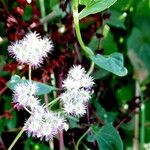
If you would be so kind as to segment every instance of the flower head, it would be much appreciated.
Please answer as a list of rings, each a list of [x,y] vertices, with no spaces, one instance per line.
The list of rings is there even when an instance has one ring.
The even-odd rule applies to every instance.
[[[39,105],[39,101],[37,97],[35,95],[38,89],[36,85],[34,83],[30,82],[22,82],[24,83],[20,83],[15,86],[13,93],[14,93],[13,96],[13,102],[15,103],[15,107],[19,108],[17,109],[24,107],[30,107],[31,109],[37,107]]]
[[[44,58],[48,56],[46,55],[51,51],[52,51],[53,46],[52,41],[47,38],[48,37],[41,38],[41,37],[38,33],[34,32],[30,32],[21,40],[17,41],[8,47],[8,52],[9,50],[10,55],[12,55],[19,63],[26,64],[30,65],[36,68],[40,66],[43,62]]]
[[[29,119],[25,122],[24,129],[28,134],[38,138],[43,139],[43,138],[48,141],[50,139],[51,139],[58,134],[58,132],[64,129],[68,126],[65,121],[65,120],[59,113],[49,112],[45,111],[41,105],[40,108],[36,109],[35,109],[34,113],[32,113]]]
[[[63,88],[64,88],[68,90],[83,88],[87,88],[90,89],[93,85],[94,83],[92,77],[90,77],[87,73],[86,75],[85,69],[80,66],[82,65],[77,65],[79,66],[74,66],[70,69],[67,77],[63,82]]]
[[[64,107],[65,112],[68,114],[76,116],[82,116],[86,113],[87,103],[88,101],[91,97],[92,92],[91,89],[94,83],[92,77],[91,77],[87,74],[86,73],[84,67],[83,69],[80,65],[78,66],[74,66],[70,69],[67,77],[63,82],[63,87],[65,90],[65,91],[60,97]]]

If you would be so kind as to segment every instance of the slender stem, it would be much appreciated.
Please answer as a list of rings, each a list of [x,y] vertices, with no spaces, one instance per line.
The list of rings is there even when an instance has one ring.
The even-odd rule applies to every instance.
[[[42,18],[44,18],[46,15],[45,9],[44,0],[39,0],[40,4],[40,9]],[[45,22],[44,25],[44,31],[47,32],[48,30],[47,22]]]
[[[7,87],[6,85],[0,92],[0,95],[4,93],[6,91]]]
[[[59,150],[64,150],[64,144],[63,131],[59,131]]]
[[[133,146],[133,150],[139,150],[139,140],[138,142],[139,138],[139,108],[137,108],[136,111],[134,125],[134,133]],[[138,97],[140,96],[140,87],[138,82],[136,80],[135,89],[135,96]]]
[[[81,63],[82,59],[81,56],[78,45],[77,41],[75,39],[74,45],[77,56],[79,62]],[[75,38],[76,37],[76,33],[75,32],[74,27],[72,27],[72,31]]]
[[[23,133],[24,132],[23,127],[22,129],[18,134],[8,149],[9,150],[11,150],[14,146]]]
[[[133,111],[132,109],[124,119],[123,117],[123,121],[122,119],[116,127],[116,129],[120,128],[120,127],[128,118],[128,117],[134,113],[135,113],[136,109],[133,109]]]
[[[31,65],[29,65],[29,81],[31,81],[31,74],[32,68],[31,70]]]
[[[28,108],[24,107],[24,108],[27,112],[31,114],[32,113],[29,109],[28,111]]]
[[[90,68],[87,73],[89,75],[93,72],[95,64],[93,63],[95,62],[92,62]]]
[[[144,150],[144,147],[143,147],[145,140],[145,126],[144,128],[145,122],[145,104],[143,102],[143,97],[141,94],[141,99],[142,103],[140,108],[141,112],[140,110],[141,115],[141,119],[140,124],[141,124],[140,131],[140,150]]]
[[[50,150],[54,150],[54,142],[52,138],[50,141],[49,139],[49,144]]]
[[[52,86],[56,87],[56,81],[55,74],[53,73],[51,73],[51,82]],[[53,97],[56,98],[57,94],[55,90],[53,92]]]
[[[79,139],[77,142],[76,146],[76,150],[78,150],[79,145],[81,141],[91,129],[90,127]]]
[[[57,97],[57,98],[51,101],[51,102],[44,106],[44,108],[46,108],[53,105],[54,104],[61,98],[59,97]]]
[[[47,109],[49,105],[50,106],[51,106],[57,102],[59,100],[55,97],[57,97],[57,94],[55,90],[53,92],[53,96],[54,100],[52,101],[48,104],[47,105]],[[56,86],[56,80],[54,72],[52,72],[51,75],[51,83],[55,88]],[[49,145],[51,150],[54,150],[54,140],[53,139],[49,141]]]
[[[73,8],[72,6],[73,13],[73,17],[75,29],[78,40],[80,45],[85,53],[89,56],[94,55],[93,51],[92,51],[87,47],[85,45],[82,39],[81,32],[80,31],[79,20],[78,5],[78,0],[73,0]]]
[[[138,109],[136,115],[135,113],[135,117],[134,121],[135,119],[134,123],[135,121],[134,126],[134,133],[133,146],[133,150],[139,150],[139,143],[138,139],[139,135],[139,112]]]
[[[52,19],[54,19],[52,18],[56,16],[56,12],[52,11],[54,12],[50,12],[47,16],[44,16],[44,17],[40,19],[40,21],[42,24],[46,23]]]

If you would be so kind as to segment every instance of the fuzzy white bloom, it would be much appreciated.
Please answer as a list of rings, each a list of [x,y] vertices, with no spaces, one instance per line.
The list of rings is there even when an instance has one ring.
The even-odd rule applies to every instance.
[[[77,65],[79,66],[74,66],[70,69],[67,77],[63,82],[63,88],[67,89],[68,90],[83,88],[87,88],[89,89],[93,86],[94,82],[93,83],[93,78],[91,77],[87,74],[86,75],[85,69],[80,66],[82,65]]]
[[[34,83],[30,82],[23,82],[25,83],[20,83],[16,85],[13,91],[13,101],[15,105],[15,107],[19,108],[17,109],[24,107],[28,107],[32,109],[38,106],[39,105],[39,101],[37,97],[35,95],[38,89],[36,85]]]
[[[52,51],[53,47],[52,41],[46,37],[42,38],[41,37],[38,33],[34,32],[30,32],[21,40],[17,41],[8,47],[8,50],[11,56],[13,56],[18,62],[22,64],[26,64],[31,65],[31,66],[36,68],[40,66],[43,62],[44,58],[46,58],[48,53]]]
[[[47,142],[50,138],[51,139],[58,134],[58,132],[64,129],[66,130],[68,129],[68,125],[66,123],[64,118],[58,113],[52,112],[48,112],[41,106],[39,106],[37,110],[36,108],[33,113],[31,115],[29,119],[25,122],[24,129],[28,134],[30,136],[31,134],[34,138],[35,137],[42,139],[45,139]]]
[[[61,99],[64,107],[65,112],[68,112],[66,113],[72,115],[77,116],[83,116],[86,112],[86,106],[89,99],[91,98],[90,93],[90,92],[83,89],[79,89],[77,90],[75,89],[71,91],[67,91],[61,95]]]
[[[70,69],[67,77],[63,82],[63,87],[65,90],[65,91],[60,97],[64,107],[65,112],[68,114],[76,116],[82,116],[86,113],[87,103],[91,97],[92,91],[93,90],[91,90],[94,83],[92,77],[91,77],[87,74],[86,73],[84,67],[83,69],[80,65],[78,66],[74,66]]]

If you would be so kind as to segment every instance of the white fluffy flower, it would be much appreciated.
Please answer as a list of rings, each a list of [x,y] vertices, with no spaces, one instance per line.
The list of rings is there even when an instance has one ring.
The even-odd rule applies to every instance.
[[[25,83],[20,83],[15,86],[13,93],[13,102],[15,103],[15,107],[19,108],[18,109],[22,107],[30,107],[31,109],[37,107],[39,105],[39,101],[37,97],[35,97],[35,95],[37,91],[37,89],[38,89],[36,85],[31,82],[23,82]]]
[[[91,89],[94,83],[92,77],[91,77],[87,74],[86,73],[84,67],[83,69],[80,65],[78,66],[74,66],[70,69],[67,77],[63,82],[63,87],[65,90],[65,91],[60,97],[64,107],[65,112],[68,114],[76,116],[83,116],[86,112],[87,103],[91,97],[92,91]]]
[[[90,94],[90,92],[83,89],[79,89],[77,90],[75,89],[71,91],[67,91],[61,95],[61,100],[63,104],[65,112],[68,114],[76,116],[83,116],[86,112],[86,104],[91,97]]]
[[[47,38],[48,37],[41,38],[41,37],[38,33],[34,32],[30,32],[21,40],[17,41],[8,47],[8,52],[9,50],[10,55],[12,55],[19,63],[26,64],[30,65],[36,68],[40,66],[43,63],[43,59],[48,56],[47,55],[51,50],[52,52],[53,46],[52,41]]]
[[[25,122],[24,129],[28,134],[38,138],[43,139],[43,138],[48,141],[50,139],[51,139],[58,134],[58,132],[64,129],[66,130],[67,125],[64,119],[59,113],[49,112],[45,111],[42,107],[43,106],[40,106],[41,108],[37,110],[35,108],[35,110],[31,115],[29,119]]]
[[[79,117],[80,116],[84,116],[82,115],[86,114],[86,109],[87,109],[85,104],[79,101],[80,102],[76,102],[75,104],[72,102],[68,103],[70,102],[66,103],[64,103],[64,110],[67,114]]]
[[[87,88],[90,89],[93,85],[94,83],[92,77],[90,77],[87,73],[86,75],[85,69],[80,66],[82,65],[77,65],[79,66],[74,66],[70,69],[67,77],[63,82],[63,87],[68,90],[83,88]]]

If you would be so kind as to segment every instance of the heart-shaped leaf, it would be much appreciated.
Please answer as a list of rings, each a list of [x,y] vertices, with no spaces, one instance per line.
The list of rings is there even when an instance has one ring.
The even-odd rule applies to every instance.
[[[98,54],[96,56],[92,56],[90,57],[93,62],[100,67],[119,76],[125,76],[127,73],[127,69],[124,67],[123,56],[122,54],[118,53],[115,52],[108,56],[105,56]]]
[[[99,130],[92,128],[94,138],[95,138],[98,144],[99,149],[102,150],[123,150],[123,145],[122,141],[118,132],[111,124],[108,124],[106,125],[101,128],[99,128]]]
[[[102,11],[108,8],[114,4],[117,0],[81,0],[78,2],[82,5],[85,5],[85,8],[81,11],[79,15],[79,19],[81,19],[91,14],[94,14]]]
[[[40,95],[47,94],[54,90],[56,90],[56,87],[51,86],[38,82],[32,80],[32,81],[38,88],[36,95]],[[29,80],[25,80],[21,79],[18,75],[13,75],[10,80],[10,81],[7,82],[7,87],[8,87],[12,90],[13,90],[15,86],[19,83],[29,82]]]

